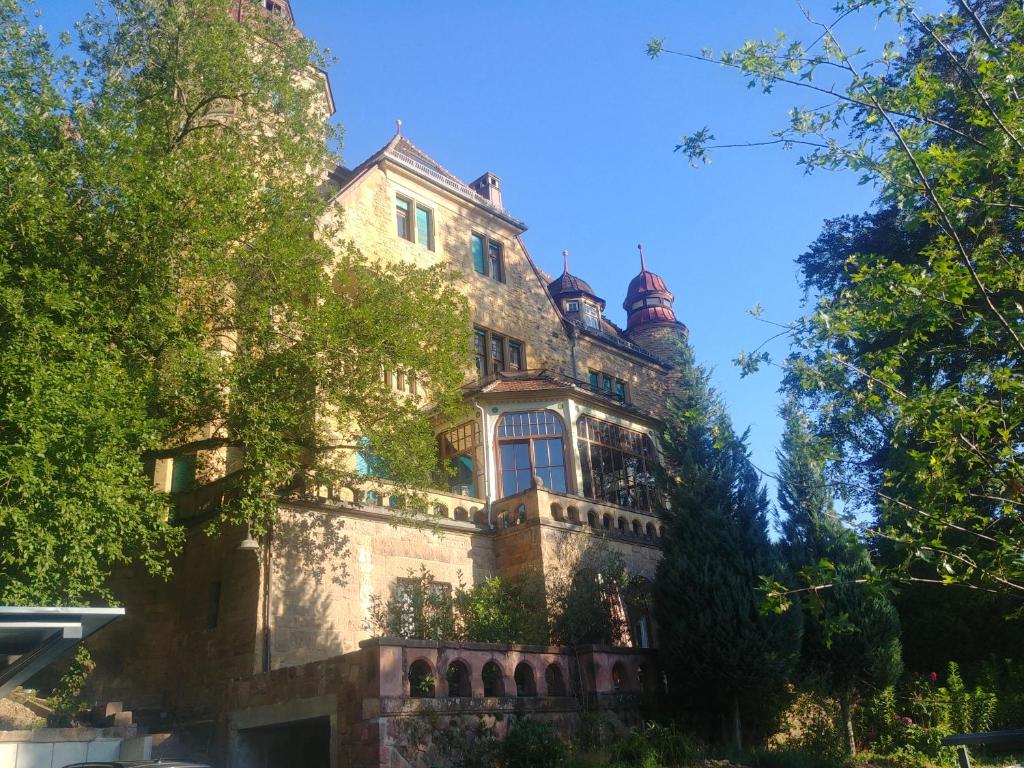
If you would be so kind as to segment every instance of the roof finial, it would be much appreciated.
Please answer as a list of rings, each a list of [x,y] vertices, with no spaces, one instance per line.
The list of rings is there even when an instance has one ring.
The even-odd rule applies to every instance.
[[[647,272],[646,268],[643,250],[643,246],[642,243],[637,246],[640,253],[641,272]]]
[[[568,257],[569,253],[567,249],[562,251],[563,261],[563,265],[564,265],[563,269],[564,273],[569,273],[568,266]]]
[[[400,119],[396,119],[396,135],[401,135],[402,120]]]

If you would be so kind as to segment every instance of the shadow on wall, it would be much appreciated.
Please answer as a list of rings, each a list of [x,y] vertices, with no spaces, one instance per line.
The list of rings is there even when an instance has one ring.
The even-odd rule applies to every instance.
[[[347,559],[349,538],[344,533],[344,521],[340,516],[320,511],[292,511],[282,512],[274,531],[271,555],[273,569],[269,599],[269,651],[264,658],[263,669],[273,669],[331,657],[344,652],[340,629],[336,628],[339,617],[332,615],[332,593],[348,583]]]

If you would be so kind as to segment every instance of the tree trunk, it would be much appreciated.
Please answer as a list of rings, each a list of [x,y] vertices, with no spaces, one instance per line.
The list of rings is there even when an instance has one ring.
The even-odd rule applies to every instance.
[[[847,748],[850,756],[856,755],[857,748],[854,733],[852,718],[852,710],[849,692],[844,691],[840,696],[841,713],[843,725],[847,742]]]
[[[734,743],[737,754],[742,753],[742,734],[741,719],[740,704],[738,695],[734,695],[733,706],[733,733]]]

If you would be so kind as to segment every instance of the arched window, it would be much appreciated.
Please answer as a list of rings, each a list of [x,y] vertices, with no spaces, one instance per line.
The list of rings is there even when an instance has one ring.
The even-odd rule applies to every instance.
[[[568,521],[576,526],[581,524],[580,514],[578,508],[574,506],[570,506],[567,510],[568,516]]]
[[[564,521],[563,509],[561,505],[555,502],[551,504],[550,509],[552,518],[559,521]]]
[[[435,679],[430,665],[427,661],[420,659],[412,663],[409,668],[409,672],[410,696],[414,698],[431,698],[435,697]]]
[[[591,510],[587,512],[587,524],[592,528],[597,528],[597,515],[595,511]]]
[[[437,483],[439,487],[459,495],[474,497],[482,493],[483,482],[482,477],[483,464],[479,425],[475,420],[457,426],[438,435],[439,458],[441,467]]]
[[[500,498],[511,496],[533,487],[533,476],[537,476],[546,488],[558,492],[566,492],[566,479],[563,436],[564,430],[561,418],[551,410],[515,412],[505,414],[498,423],[497,431],[500,487]]]
[[[505,695],[504,686],[504,676],[500,667],[494,661],[489,661],[483,666],[481,674],[485,697],[502,697]]]
[[[617,527],[618,531],[621,535],[625,535],[629,531],[627,519],[623,517],[619,517],[617,521]]]
[[[647,523],[646,528],[646,538],[652,541],[656,539],[657,535],[655,527],[653,523]]]
[[[567,695],[564,679],[561,667],[556,663],[552,663],[547,668],[545,672],[545,681],[548,696],[562,697]]]
[[[656,464],[656,455],[650,439],[644,434],[584,414],[578,421],[580,459],[583,472],[583,495],[590,498],[640,510],[651,511],[654,503],[654,471]]]
[[[448,697],[453,698],[468,697],[472,696],[470,673],[466,664],[461,661],[456,660],[449,664],[447,672]]]
[[[611,514],[605,513],[602,518],[602,527],[606,530],[611,530],[613,521]]]
[[[461,507],[457,507],[454,512],[454,519],[461,521],[468,521],[468,514],[467,510]]]
[[[525,662],[520,662],[516,667],[514,673],[514,677],[516,685],[517,697],[533,697],[537,695],[534,674],[532,667]]]

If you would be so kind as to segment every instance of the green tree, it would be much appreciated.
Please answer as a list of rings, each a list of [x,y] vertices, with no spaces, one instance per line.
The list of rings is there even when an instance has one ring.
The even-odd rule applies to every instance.
[[[790,400],[783,409],[786,428],[778,455],[779,467],[778,504],[785,517],[782,523],[781,552],[791,572],[798,575],[798,583],[812,585],[795,591],[803,597],[799,604],[804,613],[804,632],[801,653],[801,672],[807,679],[823,684],[826,692],[839,698],[842,726],[850,755],[857,753],[853,724],[853,707],[864,693],[895,684],[902,670],[899,618],[894,607],[877,577],[866,546],[841,522],[836,512],[824,473],[826,453],[821,441],[812,436],[808,417]]]
[[[610,548],[604,540],[582,543],[566,539],[558,550],[557,563],[549,572],[546,585],[547,607],[552,643],[573,646],[585,644],[620,645],[629,636],[626,622],[629,596],[633,593],[634,579],[627,571],[625,560],[622,555]]]
[[[103,583],[113,564],[137,562],[162,575],[181,541],[167,497],[153,490],[147,463],[199,453],[202,472],[234,471],[219,521],[249,524],[257,535],[273,525],[279,492],[345,479],[335,460],[338,450],[365,436],[399,485],[427,486],[436,461],[428,414],[384,385],[379,371],[398,367],[416,371],[441,416],[454,410],[469,351],[465,304],[442,271],[376,267],[345,243],[322,187],[336,133],[321,119],[325,85],[317,71],[327,62],[314,44],[252,2],[243,2],[244,23],[235,22],[234,0],[107,0],[80,24],[80,57],[51,49],[42,30],[28,20],[28,1],[0,0],[0,185],[5,195],[0,227],[0,602],[68,603],[108,596]]]
[[[730,67],[767,93],[782,86],[805,90],[815,102],[792,109],[788,124],[765,143],[801,148],[806,169],[849,169],[878,189],[877,206],[868,215],[831,222],[801,264],[814,309],[791,326],[795,352],[788,362],[790,385],[807,399],[819,432],[828,436],[837,450],[836,470],[852,500],[874,510],[877,520],[870,533],[887,544],[905,577],[996,591],[1024,599],[1024,526],[1020,525],[1024,508],[1024,266],[1021,259],[1022,163],[1024,156],[1024,119],[1019,92],[1023,68],[1024,13],[1018,2],[955,0],[942,15],[927,14],[910,0],[847,1],[826,21],[807,13],[812,42],[804,43],[783,34],[719,54],[709,51],[690,57]],[[899,37],[872,52],[844,40],[850,19],[862,13],[880,14],[898,27]],[[714,137],[705,129],[683,138],[678,148],[695,164],[707,159]],[[748,371],[766,360],[765,353],[740,355]],[[670,53],[660,40],[649,43],[650,55]],[[924,561],[926,572],[913,572],[910,564]]]
[[[691,365],[683,371],[676,417],[670,422],[666,438],[669,459],[678,478],[671,496],[671,509],[654,587],[654,608],[659,630],[660,658],[668,674],[670,690],[684,691],[729,725],[729,739],[737,750],[743,747],[743,712],[749,720],[765,716],[766,703],[781,690],[798,659],[801,633],[800,612],[792,611],[778,613],[763,611],[762,580],[782,578],[782,564],[777,550],[768,539],[768,496],[749,457],[744,437],[735,435],[714,394],[707,389],[705,372]]]

